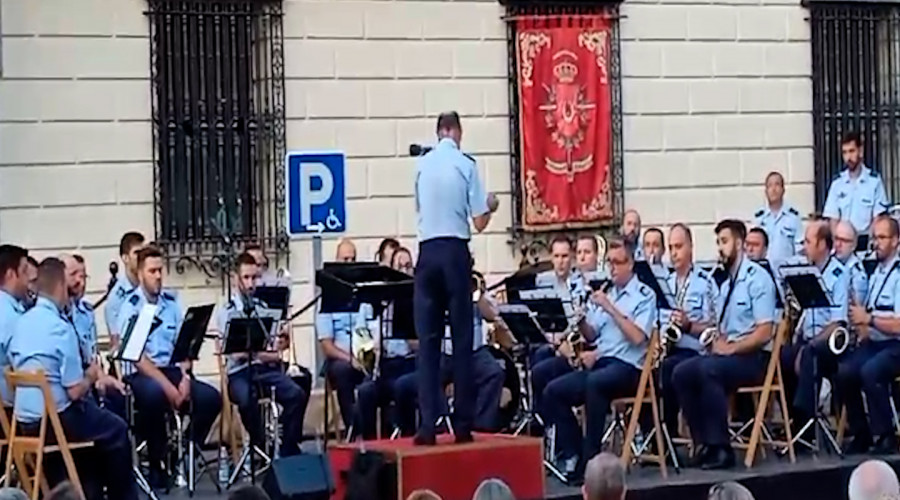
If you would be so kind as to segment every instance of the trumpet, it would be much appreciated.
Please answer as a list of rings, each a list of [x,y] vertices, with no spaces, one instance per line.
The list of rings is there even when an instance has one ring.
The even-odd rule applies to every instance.
[[[287,331],[283,331],[278,335],[287,343],[288,351],[288,358],[286,372],[285,372],[287,376],[292,378],[301,376],[302,372],[300,365],[297,361],[296,352],[291,333],[291,326],[289,322],[285,323]]]

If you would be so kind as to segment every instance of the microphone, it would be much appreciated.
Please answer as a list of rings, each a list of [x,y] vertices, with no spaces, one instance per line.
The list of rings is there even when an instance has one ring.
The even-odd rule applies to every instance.
[[[115,261],[111,261],[108,268],[110,273],[110,278],[107,289],[110,290],[114,287],[117,281],[117,277],[119,270],[119,264]]]
[[[409,149],[409,156],[414,157],[425,155],[434,148],[430,146],[424,146],[417,144],[410,144]]]

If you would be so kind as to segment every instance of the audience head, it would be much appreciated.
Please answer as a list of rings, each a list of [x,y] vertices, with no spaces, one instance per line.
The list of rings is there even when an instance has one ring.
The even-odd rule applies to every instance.
[[[28,269],[29,265],[28,260],[28,252],[24,248],[13,245],[0,245],[0,286],[8,293],[21,301],[25,300],[28,294],[29,276]]]
[[[835,253],[844,263],[854,253],[857,243],[857,232],[851,223],[846,220],[839,220],[834,226],[834,239]]]
[[[269,500],[270,498],[259,486],[253,485],[243,485],[231,492],[228,497],[229,500]]]
[[[356,262],[357,252],[355,244],[349,239],[341,239],[337,244],[335,260],[338,262]]]
[[[68,481],[64,481],[51,490],[46,500],[80,500],[81,497],[73,484]]]
[[[442,500],[442,498],[434,492],[430,490],[420,489],[422,490],[416,490],[411,493],[406,500]]]
[[[643,250],[645,258],[649,264],[660,264],[665,253],[665,241],[663,233],[659,228],[651,227],[645,231],[643,239]]]
[[[29,500],[29,497],[22,490],[15,488],[10,488],[0,488],[0,500]],[[54,497],[50,496],[55,499],[55,500],[59,500],[59,497]],[[70,497],[74,499],[78,497]]]
[[[747,488],[736,482],[729,481],[713,485],[710,489],[708,495],[708,500],[755,500],[752,494]]]
[[[409,275],[413,275],[415,266],[413,262],[410,250],[401,246],[394,250],[390,264],[391,268],[405,273]]]
[[[392,257],[395,251],[400,247],[400,243],[395,238],[384,238],[381,242],[375,255],[376,261],[386,266],[390,266],[392,261]]]
[[[572,266],[572,243],[566,236],[558,235],[553,238],[550,243],[551,259],[554,272],[558,277],[563,278],[567,277],[571,270]]]
[[[897,498],[900,494],[900,487],[896,473],[886,462],[879,460],[868,460],[856,467],[851,475],[848,486],[848,500],[882,500],[888,498]]]
[[[766,259],[769,241],[767,233],[760,227],[754,227],[747,233],[744,245],[744,249],[747,255],[751,260],[758,261]]]
[[[506,483],[499,479],[487,479],[480,484],[473,495],[473,500],[515,500],[515,497],[512,491]]]
[[[586,464],[584,482],[582,492],[584,500],[624,500],[627,490],[625,479],[625,469],[618,457],[610,453],[604,452],[595,456]]]

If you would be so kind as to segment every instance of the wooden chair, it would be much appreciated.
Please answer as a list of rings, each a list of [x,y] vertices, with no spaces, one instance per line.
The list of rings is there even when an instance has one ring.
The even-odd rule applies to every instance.
[[[624,466],[629,468],[633,458],[643,461],[658,463],[663,478],[668,478],[664,443],[662,429],[660,422],[658,403],[653,375],[653,369],[659,354],[659,332],[654,330],[650,339],[647,354],[644,361],[636,394],[634,397],[614,399],[611,404],[614,412],[626,412],[630,406],[630,417],[622,447],[621,459]],[[657,448],[657,454],[641,454],[634,458],[633,446],[643,404],[650,404]],[[614,420],[618,417],[614,415]]]
[[[796,462],[796,458],[793,444],[788,407],[784,388],[780,358],[780,352],[791,331],[791,322],[783,319],[778,326],[773,341],[773,345],[764,380],[762,385],[738,388],[737,394],[750,394],[753,398],[756,408],[749,443],[744,443],[739,439],[733,446],[740,449],[746,449],[744,464],[748,468],[752,467],[758,449],[763,451],[761,445],[767,445],[776,449],[787,449],[789,458],[792,464]],[[779,403],[786,440],[775,440],[765,427],[765,420],[768,412],[771,399],[776,393],[779,398]],[[744,423],[745,427],[751,423]]]
[[[234,408],[230,400],[230,395],[228,389],[228,380],[227,371],[225,365],[224,355],[216,354],[220,377],[220,391],[223,402],[222,411],[219,417],[219,425],[223,426],[222,435],[225,442],[219,444],[222,446],[229,446],[232,457],[233,463],[237,463],[240,457],[242,440],[241,426],[238,413],[234,411]]]
[[[69,479],[83,499],[84,493],[72,455],[72,450],[93,447],[93,441],[79,442],[68,442],[59,419],[58,411],[45,375],[42,370],[34,372],[6,370],[6,380],[11,392],[27,387],[41,389],[44,402],[43,410],[39,423],[38,436],[20,436],[16,418],[12,420],[8,436],[9,446],[5,470],[6,479],[4,485],[8,486],[13,462],[14,460],[22,487],[32,500],[38,500],[39,490],[46,496],[49,492],[49,487],[43,474],[44,454],[59,452],[62,457]],[[57,444],[48,444],[47,424],[50,420],[52,436]],[[34,455],[33,476],[26,464],[28,455]]]

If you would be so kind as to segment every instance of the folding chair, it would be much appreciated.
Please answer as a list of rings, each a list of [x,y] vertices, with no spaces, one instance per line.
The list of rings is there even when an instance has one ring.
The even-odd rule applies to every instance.
[[[623,442],[621,459],[624,466],[629,467],[633,460],[653,462],[658,464],[663,478],[668,478],[665,453],[666,447],[663,440],[662,427],[660,421],[658,403],[653,375],[653,371],[659,352],[659,332],[654,329],[650,339],[647,354],[644,361],[636,394],[634,397],[613,399],[611,406],[614,413],[613,422],[620,421],[620,417],[630,412],[627,428]],[[643,453],[644,447],[639,449],[634,443],[642,407],[646,403],[650,404],[654,428],[651,433],[656,437],[657,453],[653,454]],[[647,441],[652,437],[648,434]]]
[[[747,468],[752,467],[757,451],[761,450],[765,454],[762,444],[776,449],[787,449],[789,459],[792,464],[796,462],[787,403],[784,387],[780,359],[780,352],[791,330],[791,322],[784,318],[778,325],[774,338],[773,345],[764,380],[762,385],[738,388],[737,394],[750,394],[753,398],[756,408],[755,415],[753,419],[743,424],[733,437],[735,442],[733,447],[746,450],[744,463]],[[778,394],[786,440],[776,440],[767,426],[765,421],[774,392]],[[752,429],[749,442],[745,444],[742,436],[748,427]]]
[[[57,452],[61,454],[69,479],[83,499],[84,493],[72,455],[71,450],[93,447],[94,441],[78,442],[68,442],[59,419],[58,411],[43,370],[32,372],[7,370],[6,379],[11,392],[23,387],[39,388],[42,392],[44,403],[37,436],[24,436],[18,434],[18,423],[14,417],[11,423],[9,438],[9,451],[7,455],[4,486],[8,486],[13,462],[15,460],[17,471],[22,487],[32,500],[38,500],[40,490],[46,496],[50,491],[43,470],[45,454]],[[47,435],[47,421],[49,417],[52,434],[56,444],[48,444]],[[28,455],[34,455],[33,476],[26,464]]]

